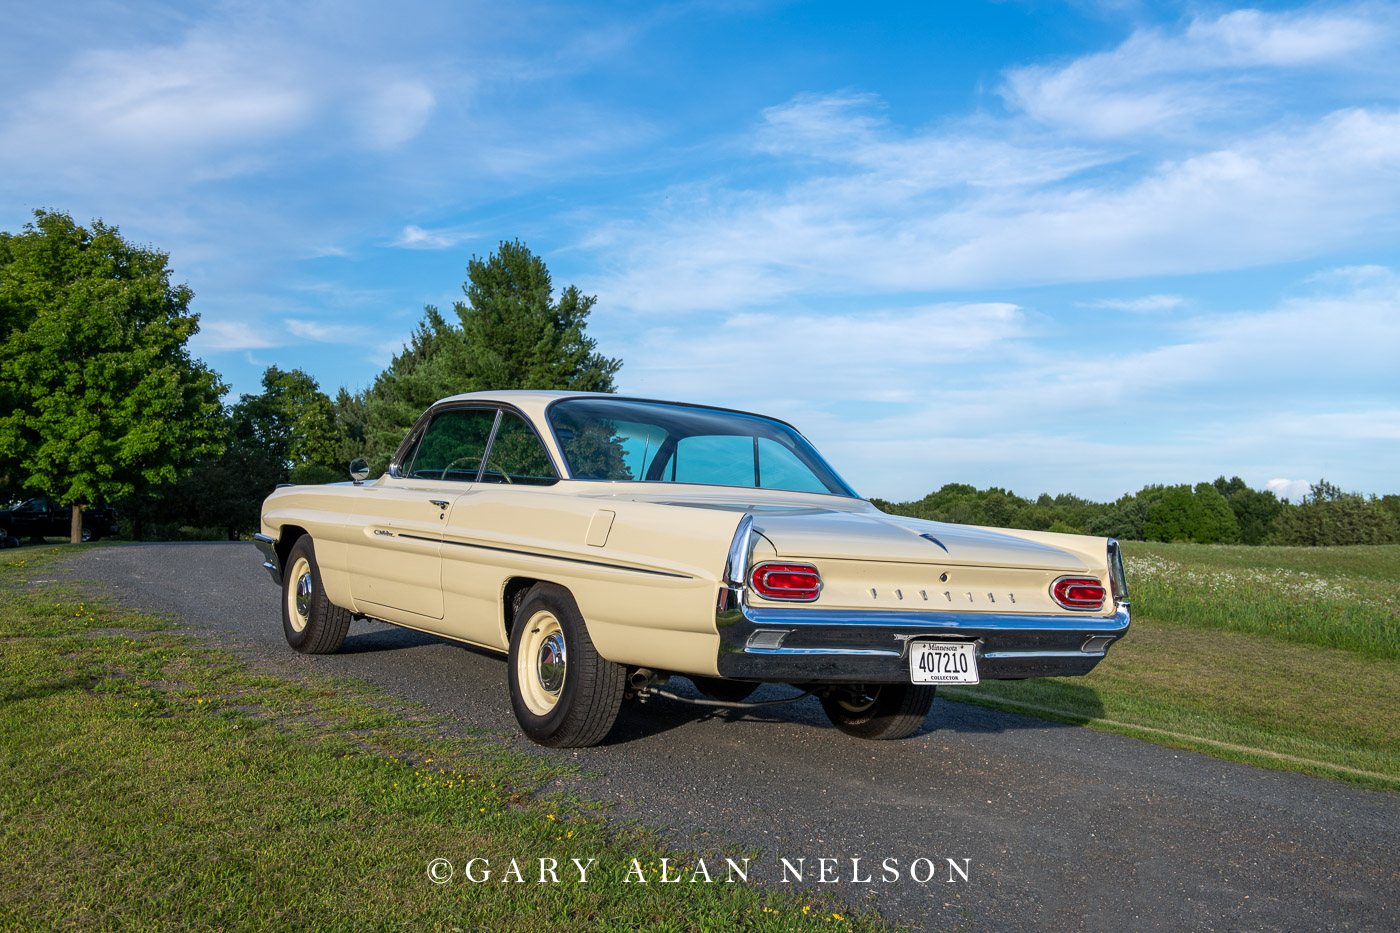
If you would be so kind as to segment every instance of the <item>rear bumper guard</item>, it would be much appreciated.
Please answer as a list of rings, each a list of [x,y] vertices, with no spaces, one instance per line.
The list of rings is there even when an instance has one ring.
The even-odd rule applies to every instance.
[[[263,566],[267,570],[279,587],[282,585],[282,570],[279,557],[276,550],[276,541],[272,538],[257,532],[254,536],[255,545],[264,557]]]

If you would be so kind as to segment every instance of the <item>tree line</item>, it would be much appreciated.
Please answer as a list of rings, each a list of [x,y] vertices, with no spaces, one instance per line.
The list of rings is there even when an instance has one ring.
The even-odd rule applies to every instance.
[[[487,258],[470,258],[463,296],[446,316],[430,305],[402,351],[360,391],[340,388],[333,399],[304,370],[267,367],[259,391],[225,404],[227,387],[215,371],[189,355],[185,342],[199,330],[189,287],[173,284],[166,253],[133,244],[100,220],[82,228],[67,214],[40,210],[19,235],[0,232],[0,490],[7,499],[43,494],[73,508],[73,538],[76,542],[85,505],[116,505],[128,533],[137,538],[186,536],[214,530],[231,539],[256,531],[262,499],[280,482],[319,483],[344,480],[348,461],[363,456],[378,473],[425,408],[444,396],[499,387],[612,392],[621,361],[601,355],[585,327],[596,299],[569,285],[556,296],[546,264],[520,241],[506,241]]]
[[[1066,494],[1027,499],[999,487],[980,490],[971,485],[950,483],[919,500],[895,503],[877,499],[872,500],[880,509],[895,514],[946,522],[1115,537],[1124,540],[1262,545],[1266,544],[1313,546],[1400,543],[1400,495],[1370,496],[1345,491],[1323,479],[1312,485],[1300,504],[1279,499],[1273,492],[1252,489],[1238,476],[1228,479],[1222,476],[1211,482],[1176,485],[1152,485],[1105,504]]]

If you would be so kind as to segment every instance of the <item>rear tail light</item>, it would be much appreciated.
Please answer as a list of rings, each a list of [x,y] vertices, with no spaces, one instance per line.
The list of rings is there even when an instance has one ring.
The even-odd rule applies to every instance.
[[[755,567],[750,575],[750,583],[757,594],[767,600],[812,601],[817,599],[821,588],[821,580],[816,567],[803,564],[767,563]]]
[[[1060,606],[1073,610],[1097,610],[1102,609],[1107,593],[1101,582],[1097,578],[1077,577],[1062,577],[1052,584],[1051,595]]]

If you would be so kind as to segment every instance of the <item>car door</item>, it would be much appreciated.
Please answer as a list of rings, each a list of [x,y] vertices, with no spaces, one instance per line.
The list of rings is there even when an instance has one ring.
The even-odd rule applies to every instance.
[[[44,499],[36,498],[25,501],[13,511],[13,534],[19,538],[42,537],[50,533],[48,527],[50,520],[50,503]]]
[[[519,532],[522,525],[530,525],[550,503],[540,501],[539,488],[559,482],[556,469],[537,434],[520,414],[503,409],[478,483],[455,499],[448,515],[441,555],[442,588],[449,603],[445,631],[454,636],[493,647],[504,647],[500,601],[503,579],[511,573],[510,566],[522,558]],[[508,514],[511,534],[504,533],[502,523]]]
[[[51,500],[45,500],[44,535],[66,537],[71,534],[71,507],[62,506]]]
[[[386,477],[375,489],[346,555],[356,607],[371,615],[379,614],[412,624],[414,620],[396,614],[407,613],[429,620],[443,619],[440,552],[448,511],[464,489],[476,481],[499,412],[495,407],[450,408],[436,413],[395,477]]]

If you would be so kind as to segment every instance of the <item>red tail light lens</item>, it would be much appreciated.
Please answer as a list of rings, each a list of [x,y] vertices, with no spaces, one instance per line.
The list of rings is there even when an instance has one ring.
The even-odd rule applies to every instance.
[[[810,565],[769,563],[755,567],[750,576],[750,582],[757,594],[766,599],[797,601],[813,601],[819,596],[822,581],[816,568]]]
[[[1107,593],[1101,582],[1097,578],[1064,577],[1055,581],[1051,588],[1051,595],[1058,604],[1065,608],[1073,610],[1097,610],[1102,609]]]

